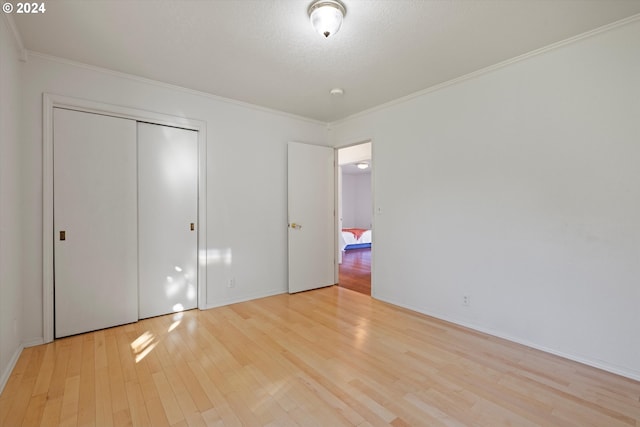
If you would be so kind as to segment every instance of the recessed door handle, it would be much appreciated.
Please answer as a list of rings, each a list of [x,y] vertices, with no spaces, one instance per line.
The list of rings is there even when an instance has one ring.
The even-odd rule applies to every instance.
[[[59,237],[60,241],[65,241],[66,239],[66,231],[63,230],[59,232]]]
[[[190,223],[190,230],[193,231],[195,230],[195,223],[191,222],[193,223]]]

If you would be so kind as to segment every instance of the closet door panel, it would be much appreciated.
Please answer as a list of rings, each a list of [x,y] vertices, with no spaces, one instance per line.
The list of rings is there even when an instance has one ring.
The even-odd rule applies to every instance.
[[[197,307],[197,197],[198,185],[197,132],[183,129],[138,122],[138,181],[139,197],[138,201],[139,217],[138,229],[139,241],[139,318],[145,318],[190,309]]]
[[[138,316],[137,271],[137,198],[136,175],[136,121],[56,108],[53,113],[54,177],[54,243],[55,335],[61,337],[137,321]]]

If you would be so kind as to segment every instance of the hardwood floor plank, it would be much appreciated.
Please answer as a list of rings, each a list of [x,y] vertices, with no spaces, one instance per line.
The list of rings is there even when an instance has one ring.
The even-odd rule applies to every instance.
[[[197,411],[201,413],[213,407],[212,403],[208,398],[206,393],[200,384],[189,366],[189,362],[184,361],[177,364],[177,369],[181,378],[185,385],[186,389],[195,405],[197,409]]]
[[[0,397],[0,426],[4,426],[6,418],[12,413],[12,417],[15,419],[15,408],[12,406],[18,397],[18,391],[23,387],[28,375],[37,376],[37,370],[39,365],[36,361],[39,359],[38,355],[45,352],[44,346],[28,348],[24,350],[7,382],[4,390]],[[35,380],[34,385],[35,388]]]
[[[200,412],[191,397],[191,396],[181,378],[176,365],[165,369],[166,376],[168,381],[171,386],[173,393],[184,417],[186,420],[192,414]]]
[[[21,425],[24,427],[39,426],[41,423],[43,415],[46,402],[47,401],[46,394],[39,394],[31,398]],[[0,422],[0,425],[4,426],[5,425],[9,426],[11,424],[7,424]]]
[[[79,375],[75,375],[66,379],[60,417],[60,426],[65,427],[73,427],[77,426],[78,416],[79,389],[80,383],[80,379]]]
[[[261,421],[253,411],[252,405],[248,401],[250,400],[250,396],[246,396],[242,391],[234,391],[225,396],[225,399],[228,403],[229,408],[238,419],[243,426],[258,426],[262,425]]]
[[[156,426],[160,427],[329,425],[334,426],[469,426],[640,426],[640,382],[625,378],[372,299],[363,294],[336,286],[293,295],[285,294],[204,311],[195,310],[144,320],[137,323],[59,340],[23,351],[0,399],[0,426]]]
[[[135,335],[135,329],[132,333],[130,328],[126,327],[130,325],[126,325],[115,334],[117,346],[117,352],[119,356],[119,362],[122,373],[123,382],[127,382],[136,380],[137,376],[135,368],[135,359],[131,357],[132,350],[131,345],[133,335]]]
[[[221,418],[215,408],[210,408],[212,409],[207,410],[202,413],[202,417],[207,427],[223,427],[224,424]]]
[[[78,408],[78,416],[77,423],[79,427],[95,427],[96,401],[96,397],[95,390],[96,386],[95,379],[95,344],[93,334],[84,334],[82,344],[82,358],[80,372],[79,397]]]
[[[141,387],[137,381],[127,381],[125,384],[126,393],[127,393],[128,406],[130,410],[131,424],[134,427],[142,427],[151,426],[151,422],[148,415],[144,398]]]
[[[185,420],[188,427],[206,427],[206,423],[200,412],[196,412],[188,415]]]
[[[152,427],[170,427],[170,424],[165,412],[161,399],[158,397],[146,402],[147,410]]]
[[[58,397],[53,399],[47,399],[43,413],[40,425],[42,427],[52,427],[60,425],[60,416],[62,405],[63,397]],[[11,424],[7,424],[7,426],[11,426]]]
[[[95,416],[96,426],[102,426],[106,427],[114,425],[113,420],[113,414],[109,378],[109,374],[107,368],[97,368],[95,374],[95,384],[96,406]]]
[[[34,395],[45,394],[48,392],[55,364],[56,357],[55,356],[55,345],[48,345],[46,346],[39,346],[45,351],[39,368],[36,372],[38,373],[37,379],[34,391]]]
[[[155,373],[152,376],[160,397],[160,400],[168,421],[171,426],[185,419],[184,416],[164,371]]]
[[[216,384],[216,379],[212,380],[210,376],[211,371],[215,370],[215,368],[206,358],[202,364],[193,362],[189,362],[189,368],[194,374],[200,386],[215,409],[220,406],[227,404],[222,393]],[[214,374],[214,378],[219,377]]]
[[[106,335],[107,357],[110,390],[111,394],[112,411],[115,414],[128,409],[128,404],[122,368],[117,340],[115,334],[116,329],[110,329]]]
[[[367,295],[371,295],[371,248],[350,249],[343,253],[342,262],[339,266],[339,286]]]

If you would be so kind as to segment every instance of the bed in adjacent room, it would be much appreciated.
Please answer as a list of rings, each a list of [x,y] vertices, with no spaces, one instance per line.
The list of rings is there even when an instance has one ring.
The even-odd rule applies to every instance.
[[[370,248],[372,240],[372,232],[370,229],[356,228],[343,228],[341,234],[341,250],[346,250],[362,248]]]

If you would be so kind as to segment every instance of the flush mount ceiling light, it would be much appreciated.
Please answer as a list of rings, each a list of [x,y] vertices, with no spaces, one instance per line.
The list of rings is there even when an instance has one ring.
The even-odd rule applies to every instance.
[[[368,168],[369,166],[369,164],[367,163],[361,162],[363,163],[358,163],[356,164],[357,168],[363,170]]]
[[[315,0],[309,7],[308,12],[311,23],[316,30],[318,32],[327,38],[332,35],[338,32],[341,26],[344,17],[346,13],[346,8],[342,3],[336,0]]]

